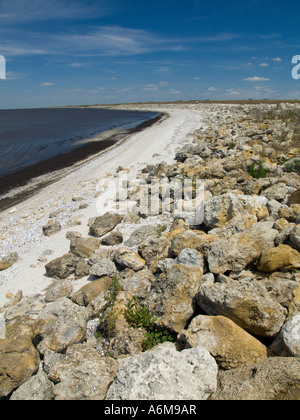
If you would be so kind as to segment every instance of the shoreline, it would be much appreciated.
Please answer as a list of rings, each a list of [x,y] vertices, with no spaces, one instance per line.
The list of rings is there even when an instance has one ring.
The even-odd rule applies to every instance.
[[[99,134],[90,139],[83,139],[81,143],[88,142],[74,149],[69,152],[55,156],[35,164],[13,173],[0,177],[0,213],[22,202],[36,194],[43,188],[56,182],[65,176],[71,171],[92,160],[100,156],[113,148],[117,147],[124,142],[131,136],[144,130],[162,121],[167,118],[167,114],[161,113],[156,117],[152,118],[126,131],[110,130]]]

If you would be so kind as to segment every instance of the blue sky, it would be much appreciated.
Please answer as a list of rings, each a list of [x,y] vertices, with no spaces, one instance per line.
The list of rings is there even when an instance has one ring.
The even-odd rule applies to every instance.
[[[291,62],[293,57],[300,54],[300,33],[299,28],[300,2],[293,0],[213,0],[143,0],[0,0],[0,54],[6,58],[7,80],[0,80],[0,108],[42,107],[46,106],[128,102],[165,101],[197,99],[300,99],[300,80],[294,80],[291,75],[294,66]]]

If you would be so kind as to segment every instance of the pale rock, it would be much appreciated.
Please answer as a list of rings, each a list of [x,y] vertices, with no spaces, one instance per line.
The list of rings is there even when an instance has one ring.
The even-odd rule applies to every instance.
[[[218,369],[215,361],[209,352],[199,347],[179,352],[176,351],[175,345],[168,343],[158,347],[151,351],[131,357],[119,360],[119,365],[116,378],[107,393],[106,400],[160,400],[167,401],[174,400],[178,401],[183,400],[206,400],[216,391]]]
[[[150,237],[143,243],[138,246],[138,251],[142,258],[145,260],[151,271],[156,272],[157,270],[157,263],[161,260],[169,256],[169,250],[170,242],[166,237],[162,236],[163,237]]]
[[[127,268],[131,269],[135,271],[139,271],[145,267],[145,260],[141,258],[138,254],[128,248],[124,247],[120,247],[122,248],[118,248],[115,254],[115,262],[123,268]]]
[[[246,283],[233,281],[228,283],[202,284],[197,295],[197,300],[200,307],[203,310],[209,315],[221,315],[229,318],[242,328],[248,332],[259,336],[268,337],[272,337],[279,332],[286,319],[287,310],[269,296],[266,287],[253,283]]]
[[[10,253],[9,255],[0,259],[0,272],[5,270],[9,268],[16,263],[19,259],[19,257],[17,253]]]
[[[282,340],[286,348],[291,356],[300,358],[300,313],[299,313],[295,315],[283,326],[283,327],[281,331]]]
[[[116,274],[117,273],[117,269],[115,263],[108,258],[106,258],[101,255],[96,255],[90,259],[88,263],[90,267],[89,272],[89,274],[95,276],[99,277],[112,276]]]
[[[267,198],[269,200],[283,201],[286,197],[289,191],[289,190],[286,184],[281,182],[274,185],[263,191],[261,194]]]
[[[73,290],[73,286],[71,282],[72,281],[64,280],[58,280],[54,282],[47,288],[47,290],[45,296],[45,302],[49,303],[53,302],[62,297],[66,297],[69,298],[72,294]]]
[[[42,339],[38,346],[38,350],[42,355],[48,349],[58,352],[62,352],[72,345],[80,342],[84,340],[86,329],[86,318],[84,309],[73,303],[68,298],[62,297],[55,302],[49,304],[40,312],[39,317],[45,321],[45,328],[42,335]]]
[[[210,271],[215,274],[222,274],[228,271],[241,271],[247,267],[251,263],[257,260],[260,256],[263,250],[274,247],[274,242],[279,231],[272,229],[273,225],[273,222],[260,222],[255,224],[249,229],[231,236],[228,240],[223,239],[213,242],[210,247],[208,254],[208,262]]]
[[[11,396],[10,401],[49,401],[54,399],[53,389],[54,385],[48,378],[46,374],[43,370],[39,370],[37,374],[31,378],[17,389]]]
[[[5,315],[6,320],[9,321],[19,317],[29,317],[32,319],[38,319],[40,311],[42,311],[46,305],[46,303],[41,295],[30,295],[32,296],[27,296],[23,298],[20,302],[13,306],[7,308]]]
[[[209,351],[211,355],[215,358],[220,368],[227,370],[249,365],[253,363],[258,362],[267,358],[267,348],[256,339],[241,328],[228,318],[221,316],[198,316],[192,320],[187,330],[182,330],[178,336],[179,341],[183,342],[187,348],[199,346]]]
[[[51,219],[46,226],[42,227],[43,231],[44,236],[45,236],[49,237],[54,235],[57,233],[61,230],[61,226],[59,222],[55,222]]]
[[[79,344],[69,347],[65,355],[61,354],[54,358],[53,352],[47,351],[45,355],[45,364],[47,367],[48,378],[56,384],[53,391],[56,400],[87,400],[104,400],[108,388],[114,379],[117,369],[117,365],[116,361],[108,357],[101,357],[97,351],[87,343],[85,344]]]

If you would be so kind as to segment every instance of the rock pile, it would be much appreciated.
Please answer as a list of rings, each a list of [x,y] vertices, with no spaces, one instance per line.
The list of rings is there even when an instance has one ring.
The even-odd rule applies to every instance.
[[[294,125],[282,117],[289,105],[277,107],[266,105],[237,107],[233,106],[210,105],[205,122],[207,126],[195,132],[193,142],[178,150],[173,164],[148,165],[138,176],[147,185],[158,186],[156,214],[140,206],[139,186],[132,184],[128,190],[128,196],[134,215],[109,213],[89,220],[89,238],[73,232],[70,236],[70,248],[64,255],[45,265],[46,274],[54,280],[44,295],[21,297],[7,305],[2,315],[6,323],[6,337],[0,340],[0,398],[20,399],[61,400],[175,399],[179,400],[300,399],[300,174],[299,170],[300,148],[295,141]],[[190,205],[195,200],[197,180],[204,180],[202,217],[197,225],[190,224]],[[166,180],[170,184],[173,180],[190,181],[186,190],[172,191],[168,199],[169,220],[166,216],[164,187]],[[135,302],[144,321],[128,316],[128,302]],[[150,336],[160,344],[144,352],[151,316],[152,322]],[[72,279],[87,278],[88,282],[79,290],[74,290]],[[124,242],[122,233],[127,225],[134,226],[130,238]],[[177,213],[179,199],[184,210]],[[149,218],[153,224],[139,224]],[[168,335],[171,340],[158,340]]]

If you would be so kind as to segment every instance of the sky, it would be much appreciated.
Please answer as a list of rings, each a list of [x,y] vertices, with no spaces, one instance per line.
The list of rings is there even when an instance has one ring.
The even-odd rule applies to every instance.
[[[300,79],[291,77],[300,74],[296,67],[298,61],[292,58],[300,54],[300,0],[142,0],[0,0],[0,64],[0,79],[2,62],[6,61],[6,79],[0,80],[0,109],[31,108],[67,105],[84,105],[134,102],[221,99],[300,99]]]

